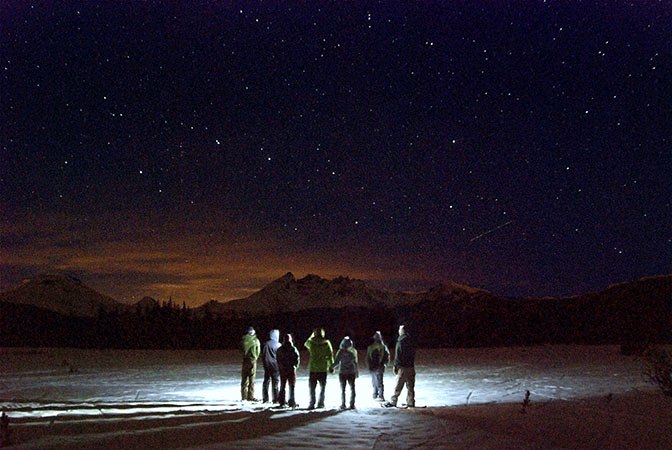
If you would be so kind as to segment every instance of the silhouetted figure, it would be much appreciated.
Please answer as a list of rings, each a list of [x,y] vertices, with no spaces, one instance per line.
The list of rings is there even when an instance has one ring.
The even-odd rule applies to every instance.
[[[308,364],[309,372],[310,403],[308,409],[314,409],[316,400],[316,388],[318,381],[320,385],[320,396],[316,406],[323,409],[324,405],[325,392],[327,377],[327,373],[333,363],[333,349],[330,341],[326,339],[324,328],[316,328],[304,345],[308,350],[310,355]]]
[[[284,337],[282,344],[277,351],[277,359],[280,375],[280,388],[278,398],[280,406],[284,406],[286,397],[286,389],[288,386],[289,392],[288,405],[293,408],[297,406],[295,399],[296,370],[300,362],[300,355],[298,349],[294,346],[292,335],[288,333]]]
[[[241,400],[258,401],[254,396],[256,370],[256,363],[260,353],[260,342],[253,327],[249,327],[246,333],[241,340],[241,351],[243,358],[241,376]]]
[[[366,358],[371,377],[373,389],[373,400],[384,401],[384,373],[390,358],[390,353],[388,347],[383,341],[382,335],[380,331],[376,331],[373,337],[373,343],[368,346]]]
[[[280,380],[280,376],[277,358],[277,351],[280,347],[279,338],[279,330],[274,329],[269,332],[269,340],[265,342],[262,350],[264,373],[264,379],[262,387],[262,396],[263,402],[269,402],[269,384],[272,384],[272,394],[270,398],[274,404],[278,402],[278,392]]]
[[[7,446],[11,444],[11,431],[9,425],[10,421],[9,420],[9,416],[3,411],[0,417],[0,446]]]
[[[395,358],[393,366],[393,370],[396,376],[396,383],[394,393],[390,401],[384,405],[388,407],[395,406],[405,384],[407,391],[407,407],[415,407],[415,369],[414,364],[416,348],[411,336],[407,333],[405,325],[399,326],[399,334],[395,349]]]
[[[331,370],[338,366],[339,379],[341,388],[341,409],[346,409],[346,393],[345,395],[346,384],[350,384],[350,397],[349,408],[354,410],[356,393],[355,388],[355,381],[359,374],[358,365],[358,355],[353,342],[348,336],[343,338],[340,344],[332,365]]]

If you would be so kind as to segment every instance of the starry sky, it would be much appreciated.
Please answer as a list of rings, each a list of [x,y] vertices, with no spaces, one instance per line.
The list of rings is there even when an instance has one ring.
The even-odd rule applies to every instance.
[[[561,296],[603,289],[613,283],[672,272],[672,4],[668,1],[453,1],[393,2],[35,1],[11,0],[0,5],[0,289],[6,290],[41,272],[64,271],[117,300],[131,302],[148,295],[191,305],[246,296],[290,270],[298,277],[311,273],[330,278],[342,275],[365,280],[370,286],[393,290],[425,290],[447,279],[511,296]]]

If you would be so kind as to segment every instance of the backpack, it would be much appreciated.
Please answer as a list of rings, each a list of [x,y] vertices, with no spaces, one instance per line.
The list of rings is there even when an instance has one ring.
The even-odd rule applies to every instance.
[[[380,355],[380,349],[376,349],[371,352],[370,357],[368,361],[370,371],[371,370],[375,370],[381,367],[382,367],[382,365]]]
[[[357,373],[357,363],[354,354],[350,351],[341,349],[340,358],[340,373],[349,374],[353,373]]]

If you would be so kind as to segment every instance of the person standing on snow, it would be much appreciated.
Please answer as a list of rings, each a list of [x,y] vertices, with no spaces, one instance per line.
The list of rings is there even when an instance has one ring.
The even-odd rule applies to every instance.
[[[341,342],[338,350],[334,359],[335,360],[330,369],[333,373],[334,367],[338,367],[340,385],[341,387],[341,409],[346,409],[346,393],[345,395],[346,384],[350,384],[350,398],[349,409],[355,409],[355,399],[356,395],[355,388],[355,381],[359,374],[358,365],[358,355],[353,342],[348,336],[345,336]]]
[[[269,334],[269,340],[265,342],[262,351],[263,356],[264,378],[262,389],[262,399],[264,403],[269,402],[269,384],[272,384],[272,393],[270,399],[273,403],[277,403],[278,399],[278,389],[280,378],[277,356],[277,351],[280,346],[279,339],[280,334],[278,329],[272,329]]]
[[[383,341],[382,335],[380,331],[376,331],[373,337],[374,342],[368,346],[366,357],[368,367],[370,371],[373,389],[373,399],[382,402],[384,401],[384,384],[383,384],[385,368],[390,358],[390,353],[388,347]]]
[[[300,355],[298,349],[294,346],[292,335],[288,333],[284,336],[282,344],[277,351],[277,359],[280,375],[280,388],[278,398],[280,406],[284,406],[286,398],[286,388],[288,385],[289,391],[289,396],[287,404],[292,408],[298,406],[295,401],[296,370],[300,362]]]
[[[316,406],[319,408],[324,408],[325,391],[327,378],[327,373],[334,361],[333,356],[333,348],[330,341],[325,336],[325,332],[323,328],[316,328],[304,345],[308,350],[310,355],[308,364],[309,374],[310,401],[308,409],[314,409],[316,400],[316,388],[318,381],[320,385],[320,396]]]
[[[384,406],[389,407],[395,406],[403,388],[406,384],[407,392],[407,407],[415,407],[415,369],[414,364],[416,348],[412,338],[407,332],[405,325],[400,325],[399,330],[399,334],[395,349],[395,358],[393,368],[394,373],[396,376],[396,384],[393,396]]]
[[[246,333],[241,340],[241,351],[243,358],[241,376],[241,397],[243,401],[258,401],[254,396],[255,381],[256,373],[256,363],[260,353],[260,342],[256,335],[254,328],[249,326]]]

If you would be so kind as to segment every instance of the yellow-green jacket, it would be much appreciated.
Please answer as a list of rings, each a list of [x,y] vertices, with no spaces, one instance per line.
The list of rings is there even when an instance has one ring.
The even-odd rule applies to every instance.
[[[308,349],[310,356],[308,366],[309,372],[327,372],[333,363],[334,362],[333,349],[330,340],[314,336],[305,341],[304,346]]]
[[[256,335],[245,334],[241,340],[241,351],[244,359],[248,359],[253,362],[256,362],[260,354],[260,342]]]

